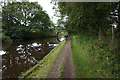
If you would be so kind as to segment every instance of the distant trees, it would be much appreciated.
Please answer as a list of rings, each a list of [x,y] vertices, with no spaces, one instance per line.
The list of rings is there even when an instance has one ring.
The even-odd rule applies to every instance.
[[[35,38],[35,36],[38,37],[45,36],[43,32],[48,31],[46,32],[50,32],[52,30],[52,26],[54,26],[53,22],[50,19],[48,15],[45,11],[43,11],[41,6],[36,2],[8,2],[8,3],[4,5],[2,9],[3,9],[2,12],[2,24],[3,32],[8,36],[14,40],[22,40],[31,38],[34,36],[31,34],[37,34],[39,35],[34,35]]]

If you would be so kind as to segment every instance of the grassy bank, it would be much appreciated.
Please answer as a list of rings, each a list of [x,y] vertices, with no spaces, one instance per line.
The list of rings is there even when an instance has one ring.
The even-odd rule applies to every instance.
[[[92,37],[85,35],[76,35],[75,37],[75,35],[71,37],[71,45],[72,57],[74,66],[75,70],[74,68],[75,76],[77,78],[109,78],[114,77],[111,71],[112,71],[112,62],[110,58],[108,60],[108,56],[109,56],[112,54],[99,47],[99,45],[98,40]]]
[[[58,77],[60,79],[64,78],[63,77],[64,69],[64,62],[62,62],[60,69],[60,71]]]
[[[39,62],[41,63],[39,63],[25,72],[20,75],[19,78],[46,78],[54,65],[54,63],[58,56],[60,51],[61,51],[65,43],[65,39],[64,41],[60,42],[58,46],[53,49],[44,59]]]

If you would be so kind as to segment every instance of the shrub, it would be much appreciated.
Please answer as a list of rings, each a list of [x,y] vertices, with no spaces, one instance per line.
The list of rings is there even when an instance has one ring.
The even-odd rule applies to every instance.
[[[12,41],[10,37],[5,35],[6,34],[1,33],[0,36],[1,39],[2,37],[2,42],[5,43],[11,43]]]

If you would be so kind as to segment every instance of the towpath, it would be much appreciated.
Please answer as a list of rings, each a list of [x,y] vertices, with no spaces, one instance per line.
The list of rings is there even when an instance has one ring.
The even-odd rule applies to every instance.
[[[70,39],[68,39],[68,40],[64,46],[61,52],[60,52],[58,57],[57,60],[56,60],[53,68],[48,76],[48,78],[58,78],[58,76],[60,72],[60,69],[63,62],[64,66],[64,70],[62,78],[74,78],[74,74],[73,67],[72,58],[70,48]]]

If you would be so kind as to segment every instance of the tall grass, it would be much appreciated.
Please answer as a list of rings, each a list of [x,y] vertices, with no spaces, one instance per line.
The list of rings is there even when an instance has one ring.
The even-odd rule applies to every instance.
[[[111,56],[111,53],[104,50],[105,49],[100,48],[101,43],[99,42],[98,41],[98,40],[90,36],[86,35],[75,35],[71,37],[71,45],[72,57],[74,66],[75,70],[74,68],[75,77],[78,78],[111,78],[111,77],[113,78],[114,77],[112,73],[112,62],[110,58],[107,57]]]

